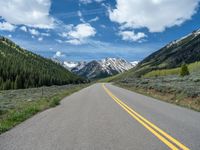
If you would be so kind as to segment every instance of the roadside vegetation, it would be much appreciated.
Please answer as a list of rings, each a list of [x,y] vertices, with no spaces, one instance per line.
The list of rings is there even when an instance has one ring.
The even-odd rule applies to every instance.
[[[196,110],[196,111],[200,111],[200,77],[197,78],[194,74],[193,76],[187,76],[183,77],[177,76],[159,77],[155,78],[139,78],[127,79],[120,81],[116,82],[115,84],[121,87],[146,95],[162,100],[179,105]]]
[[[181,70],[181,67],[177,67],[179,68],[167,69],[165,69],[152,71],[148,73],[143,76],[144,78],[157,77],[162,76],[175,75],[179,75]],[[195,72],[196,70],[200,70],[200,61],[197,62],[193,63],[192,63],[188,65],[188,68],[189,72]]]
[[[12,90],[8,90],[0,91],[0,134],[6,131],[32,116],[37,113],[49,108],[54,107],[60,104],[60,102],[64,97],[69,95],[83,88],[88,86],[90,84],[81,84],[77,85],[73,85],[55,86],[46,87],[34,88],[26,89]]]
[[[156,98],[161,100],[179,105],[198,111],[200,111],[200,61],[197,62],[189,64],[184,64],[180,67],[171,69],[165,69],[152,71],[146,74],[139,78],[130,75],[133,70],[128,71],[124,73],[101,80],[99,81],[102,82],[112,82],[116,85],[142,94]]]

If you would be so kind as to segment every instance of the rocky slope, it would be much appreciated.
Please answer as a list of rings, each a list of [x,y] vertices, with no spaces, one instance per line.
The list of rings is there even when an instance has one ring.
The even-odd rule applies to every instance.
[[[137,63],[136,61],[132,63],[126,61],[126,60],[118,58],[104,58],[106,59],[99,60],[95,60],[88,62],[69,62],[65,61],[64,64],[65,67],[70,70],[74,73],[81,76],[91,79],[101,78],[121,73],[130,69],[134,67]]]

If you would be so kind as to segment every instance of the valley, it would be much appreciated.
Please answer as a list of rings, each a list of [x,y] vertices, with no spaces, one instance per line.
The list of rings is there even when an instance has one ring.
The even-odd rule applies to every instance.
[[[200,22],[200,0],[0,0],[0,150],[200,150]]]

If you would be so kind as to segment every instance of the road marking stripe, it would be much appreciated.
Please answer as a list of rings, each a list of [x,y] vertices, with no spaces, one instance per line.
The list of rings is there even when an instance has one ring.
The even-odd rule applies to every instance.
[[[117,103],[128,113],[141,124],[152,133],[159,139],[169,147],[174,150],[178,150],[179,149],[167,140],[169,140],[174,143],[182,149],[185,150],[189,150],[189,148],[184,145],[177,140],[172,137],[168,134],[162,130],[146,119],[139,114],[123,102],[113,94],[106,88],[104,84],[102,84],[102,85],[104,89],[111,98]],[[163,135],[160,135],[161,134]],[[166,137],[163,137],[164,136]]]
[[[148,124],[150,126],[156,130],[164,136],[171,141],[184,150],[189,150],[189,148],[188,148],[177,140],[177,139],[174,138],[159,128],[149,121],[140,115],[132,109],[125,104],[126,103],[120,102],[124,104],[123,105],[137,116],[142,120]]]

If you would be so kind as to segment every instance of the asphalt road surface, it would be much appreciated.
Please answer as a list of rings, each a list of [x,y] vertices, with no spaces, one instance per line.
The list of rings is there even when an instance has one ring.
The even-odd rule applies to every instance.
[[[108,84],[95,84],[61,100],[61,105],[38,114],[5,133],[0,136],[0,150],[146,150],[189,149],[200,150],[200,113],[157,100]]]

